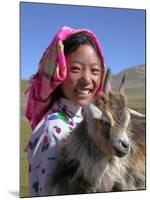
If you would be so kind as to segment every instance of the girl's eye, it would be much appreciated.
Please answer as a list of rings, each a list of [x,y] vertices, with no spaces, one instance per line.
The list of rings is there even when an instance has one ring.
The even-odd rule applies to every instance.
[[[92,74],[97,75],[99,75],[100,71],[100,69],[98,68],[93,68],[92,70]]]
[[[80,68],[75,66],[74,66],[70,68],[70,71],[74,73],[76,73],[80,72]]]

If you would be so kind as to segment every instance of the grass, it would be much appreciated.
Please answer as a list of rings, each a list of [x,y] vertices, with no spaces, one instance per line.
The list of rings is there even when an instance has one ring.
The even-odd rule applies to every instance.
[[[29,85],[29,82],[26,80],[21,80],[21,91],[24,92],[25,92]]]
[[[20,170],[21,168],[20,173],[20,195],[21,197],[25,197],[29,196],[29,192],[28,179],[28,167],[27,158],[25,150],[27,144],[31,133],[31,130],[28,122],[23,116],[21,119],[21,127],[20,144],[20,149],[21,153],[20,158]]]
[[[22,81],[24,82],[21,82],[21,91],[22,95],[21,102],[21,107],[22,113],[20,119],[21,126],[20,141],[21,150],[20,161],[20,196],[23,197],[28,197],[29,195],[28,176],[28,166],[27,159],[26,155],[25,148],[28,142],[29,138],[31,134],[31,130],[29,124],[29,123],[25,118],[23,112],[24,114],[24,110],[26,103],[26,98],[23,94],[23,93],[26,89],[28,85],[26,81]],[[128,95],[129,106],[130,108],[141,111],[143,113],[145,113],[145,91],[141,88],[137,88],[139,89],[127,89],[126,91],[127,97]]]
[[[143,88],[140,88],[136,89],[130,89],[126,90],[126,94],[128,98],[128,103],[130,108],[134,109],[143,113],[145,113],[145,90]]]

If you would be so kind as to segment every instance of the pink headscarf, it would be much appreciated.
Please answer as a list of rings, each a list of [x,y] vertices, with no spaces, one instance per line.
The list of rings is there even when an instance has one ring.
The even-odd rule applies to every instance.
[[[32,129],[34,129],[37,124],[48,110],[48,106],[51,100],[52,93],[56,88],[59,85],[65,80],[67,74],[66,61],[65,59],[63,41],[72,35],[78,32],[86,32],[93,40],[96,44],[98,48],[101,55],[102,68],[101,79],[100,85],[96,93],[97,96],[98,92],[102,90],[102,83],[104,75],[104,59],[102,51],[102,49],[98,40],[92,31],[91,31],[87,29],[75,29],[68,27],[64,27],[58,31],[53,40],[44,53],[41,60],[40,59],[39,68],[36,74],[34,74],[32,78],[30,80],[30,86],[27,91],[28,95],[28,100],[25,115],[27,117],[31,124]]]

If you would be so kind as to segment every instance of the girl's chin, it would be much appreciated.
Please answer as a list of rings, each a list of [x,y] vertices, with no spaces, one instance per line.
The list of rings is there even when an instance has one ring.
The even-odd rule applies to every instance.
[[[88,104],[92,99],[92,97],[90,98],[78,99],[74,100],[75,105],[83,107],[87,105],[88,105]]]
[[[94,92],[90,92],[89,94],[80,94],[76,92],[76,94],[75,92],[72,99],[75,104],[79,106],[83,107],[87,105],[88,105],[88,104],[92,99],[94,95]]]

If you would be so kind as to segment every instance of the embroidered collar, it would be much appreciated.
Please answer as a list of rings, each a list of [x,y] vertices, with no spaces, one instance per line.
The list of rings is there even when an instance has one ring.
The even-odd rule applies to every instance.
[[[53,111],[51,112],[62,112],[66,113],[70,118],[76,117],[75,116],[79,118],[80,117],[82,117],[82,107],[74,105],[72,101],[68,99],[64,98],[60,98],[54,105],[51,110]]]

